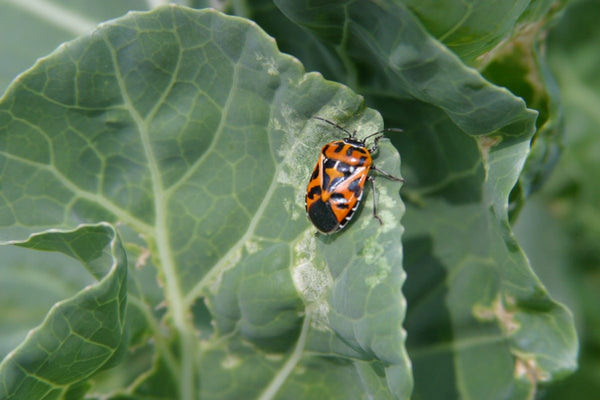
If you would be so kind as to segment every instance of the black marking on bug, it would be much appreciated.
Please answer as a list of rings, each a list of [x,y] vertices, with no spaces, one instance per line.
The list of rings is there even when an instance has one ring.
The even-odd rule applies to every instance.
[[[326,158],[323,163],[323,168],[326,169],[330,169],[335,168],[336,164],[339,161],[332,159],[330,159]]]
[[[334,152],[338,153],[341,152],[345,145],[345,143],[344,142],[340,142],[335,145],[337,146],[334,150]]]
[[[345,177],[349,176],[350,175],[354,172],[354,167],[350,165],[340,161],[337,166],[336,168],[339,172],[343,173]]]
[[[346,138],[342,140],[348,144],[358,147],[364,147],[364,142],[360,140],[352,138]]]
[[[333,212],[329,203],[320,201],[316,201],[316,202],[312,204],[308,211],[308,215],[311,221],[319,231],[326,233],[330,233],[339,229],[339,225],[334,213]]]
[[[349,157],[351,157],[354,151],[355,151],[362,154],[367,154],[367,153],[364,148],[361,147],[351,146],[347,148],[346,155]]]
[[[325,159],[323,163],[323,171],[324,169],[322,185],[324,189],[329,187],[331,183],[329,174],[327,173],[327,169],[335,169],[336,164],[336,160],[329,159]]]
[[[363,166],[367,159],[365,156],[361,156],[359,160],[359,166]]]
[[[341,209],[347,209],[350,207],[349,206],[346,199],[343,194],[339,193],[332,193],[330,197],[330,201],[334,204],[336,208]]]
[[[358,199],[360,197],[362,193],[362,189],[360,186],[360,177],[357,177],[357,178],[350,182],[350,184],[348,186],[348,190],[352,191]]]
[[[322,191],[320,186],[317,185],[317,186],[312,187],[310,191],[307,193],[307,197],[311,199],[312,200],[315,195],[320,196]]]
[[[320,166],[318,162],[311,176],[311,180],[313,180],[317,178],[319,174],[320,169],[319,166]]]

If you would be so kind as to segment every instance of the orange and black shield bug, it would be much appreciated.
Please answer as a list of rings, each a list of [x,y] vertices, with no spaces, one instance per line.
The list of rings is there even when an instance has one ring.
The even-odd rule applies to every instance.
[[[371,182],[373,191],[373,216],[382,224],[381,219],[377,216],[376,201],[375,178],[368,173],[372,170],[390,179],[398,181],[405,181],[376,168],[372,160],[372,154],[377,150],[378,142],[383,136],[383,132],[391,131],[402,132],[398,129],[389,128],[368,135],[362,140],[356,137],[356,130],[352,133],[336,123],[320,117],[312,117],[329,124],[346,133],[346,138],[327,143],[322,149],[308,184],[305,200],[305,206],[308,217],[313,224],[321,233],[330,234],[341,230],[351,219],[360,204],[363,194],[365,184],[367,180]],[[365,143],[369,138],[373,138],[373,144],[369,149]]]

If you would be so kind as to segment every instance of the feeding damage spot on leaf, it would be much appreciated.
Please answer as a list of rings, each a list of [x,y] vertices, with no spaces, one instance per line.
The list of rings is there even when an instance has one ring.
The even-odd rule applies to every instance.
[[[316,247],[316,239],[312,230],[307,230],[294,249],[295,262],[291,269],[294,285],[311,311],[312,315],[311,326],[316,329],[323,330],[328,330],[328,320],[329,306],[326,300],[326,297],[333,283],[333,279],[325,265],[316,265],[315,261]]]
[[[537,386],[539,382],[545,382],[550,379],[550,375],[539,367],[535,359],[516,356],[514,373],[516,378],[521,379],[526,379],[530,384],[530,392],[527,399],[535,399]]]
[[[491,306],[483,306],[477,303],[473,308],[473,315],[478,319],[484,321],[489,321],[496,320],[503,332],[509,335],[514,333],[519,329],[519,325],[514,318],[514,312],[509,311],[504,305],[500,293],[493,302]],[[514,299],[507,297],[505,301],[509,304],[514,304]]]
[[[538,364],[534,358],[521,357],[517,357],[515,364],[515,376],[519,378],[525,377],[534,385],[539,382],[547,381],[550,377],[548,373],[539,368]]]
[[[484,162],[487,161],[490,149],[496,145],[501,142],[502,138],[499,136],[482,136],[478,138],[477,144],[480,150],[481,155]]]

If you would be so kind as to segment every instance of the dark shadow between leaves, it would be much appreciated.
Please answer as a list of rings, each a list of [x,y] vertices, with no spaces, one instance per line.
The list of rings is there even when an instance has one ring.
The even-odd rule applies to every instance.
[[[452,348],[446,345],[454,341],[450,312],[446,306],[445,299],[448,292],[445,283],[447,273],[442,263],[432,255],[433,251],[432,239],[426,236],[403,239],[403,247],[405,252],[404,265],[407,275],[407,282],[403,288],[407,301],[407,314],[404,326],[409,334],[407,338],[407,348],[413,367],[415,386],[414,398],[445,398],[449,399],[458,398],[458,391],[455,385],[456,380]],[[432,370],[437,373],[432,376]]]

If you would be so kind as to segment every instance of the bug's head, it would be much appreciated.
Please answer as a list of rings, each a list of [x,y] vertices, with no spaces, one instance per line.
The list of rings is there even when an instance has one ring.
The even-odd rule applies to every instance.
[[[358,139],[355,137],[349,137],[343,139],[344,142],[351,145],[361,147],[365,147],[365,141],[363,140]]]
[[[320,120],[329,124],[344,132],[347,136],[344,140],[345,143],[351,144],[357,146],[367,147],[367,140],[373,137],[372,142],[371,151],[375,151],[377,148],[377,144],[380,139],[384,136],[383,133],[386,132],[402,132],[402,129],[392,128],[387,128],[373,133],[368,135],[362,139],[357,139],[357,130],[354,130],[352,133],[343,127],[334,122],[318,116],[314,116],[311,118],[315,119]]]

